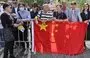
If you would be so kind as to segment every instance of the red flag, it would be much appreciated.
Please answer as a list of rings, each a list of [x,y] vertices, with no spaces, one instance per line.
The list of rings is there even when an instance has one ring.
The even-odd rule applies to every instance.
[[[39,21],[39,22],[37,25],[35,22],[34,26],[35,25],[34,31],[35,43],[35,48],[36,52],[45,53],[58,53],[62,54],[60,53],[65,54],[78,54],[83,52],[84,50],[84,39],[87,27],[87,24],[83,23],[78,23],[80,22],[77,23],[63,22],[50,21],[45,23],[43,23]]]

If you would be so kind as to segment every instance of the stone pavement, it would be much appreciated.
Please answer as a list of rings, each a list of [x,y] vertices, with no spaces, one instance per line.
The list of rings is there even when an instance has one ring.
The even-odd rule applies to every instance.
[[[14,50],[14,54],[16,57],[17,58],[90,58],[90,48],[89,50],[90,46],[90,41],[86,43],[87,48],[88,47],[84,53],[79,55],[75,55],[71,56],[69,55],[55,54],[45,54],[35,53],[37,54],[31,53],[30,54],[29,50],[30,49],[26,50],[26,52],[21,52],[22,48],[19,48],[19,47],[15,49]],[[0,58],[3,58],[3,54],[4,48],[0,48]]]

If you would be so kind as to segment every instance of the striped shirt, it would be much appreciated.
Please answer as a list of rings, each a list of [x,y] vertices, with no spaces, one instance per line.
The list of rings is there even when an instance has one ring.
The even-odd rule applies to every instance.
[[[38,17],[41,19],[47,19],[48,20],[53,18],[53,12],[51,11],[46,12],[48,13],[44,13],[44,11],[42,9],[40,12],[39,10]]]

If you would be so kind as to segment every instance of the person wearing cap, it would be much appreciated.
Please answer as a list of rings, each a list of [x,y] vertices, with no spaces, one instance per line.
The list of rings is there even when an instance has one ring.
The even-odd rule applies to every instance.
[[[71,5],[71,9],[69,11],[68,16],[68,20],[71,22],[82,22],[82,19],[80,13],[80,9],[75,6],[77,6],[76,2],[72,2]]]

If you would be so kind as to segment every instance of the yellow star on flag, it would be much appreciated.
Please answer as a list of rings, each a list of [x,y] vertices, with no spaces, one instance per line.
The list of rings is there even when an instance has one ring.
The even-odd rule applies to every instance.
[[[45,24],[47,23],[43,23],[38,26],[40,26],[40,30],[42,30],[46,31],[46,29],[48,25]]]

